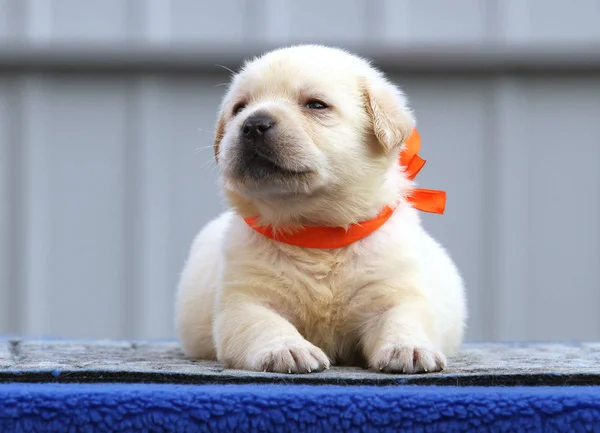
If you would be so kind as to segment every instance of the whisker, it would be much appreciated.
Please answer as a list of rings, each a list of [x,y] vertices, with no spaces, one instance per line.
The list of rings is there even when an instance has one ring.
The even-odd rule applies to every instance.
[[[217,64],[215,65],[219,67],[220,67],[228,71],[232,74],[235,74],[235,71],[223,65]]]
[[[197,151],[203,151],[209,149],[213,149],[214,147],[214,145],[210,144],[212,145],[201,146],[194,149]]]
[[[215,161],[212,159],[208,159],[201,164],[199,168],[201,169],[205,169],[210,164],[212,164],[211,168],[210,166],[211,171],[214,171],[215,168],[217,168]]]

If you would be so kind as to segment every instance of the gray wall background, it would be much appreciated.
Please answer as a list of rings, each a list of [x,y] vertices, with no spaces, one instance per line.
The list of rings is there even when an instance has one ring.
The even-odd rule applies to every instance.
[[[215,112],[229,74],[216,64],[234,67],[246,57],[278,45],[300,42],[330,43],[347,47],[372,58],[406,91],[416,111],[427,165],[418,178],[424,187],[446,189],[449,198],[446,216],[423,215],[427,228],[446,245],[465,275],[470,305],[469,340],[600,340],[600,0],[303,0],[169,0],[0,0],[0,334],[104,338],[173,338],[173,299],[176,283],[191,240],[200,227],[224,208],[215,184],[217,175],[211,148]]]

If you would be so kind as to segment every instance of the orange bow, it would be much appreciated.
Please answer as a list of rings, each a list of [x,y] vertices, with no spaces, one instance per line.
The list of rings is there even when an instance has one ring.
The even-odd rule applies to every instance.
[[[374,219],[352,225],[347,229],[340,227],[314,226],[306,226],[294,232],[285,233],[285,230],[275,233],[270,226],[257,226],[257,217],[245,218],[246,223],[256,231],[271,239],[300,247],[326,249],[341,248],[351,244],[370,235],[384,224],[394,212],[393,207],[387,206]],[[446,195],[444,191],[415,188],[410,191],[407,200],[415,208],[422,211],[440,214],[444,214],[446,199]],[[408,178],[412,181],[423,167],[426,161],[418,156],[421,142],[418,131],[414,129],[405,144],[405,148],[400,154],[400,164],[404,167]]]
[[[426,212],[440,214],[444,214],[446,199],[446,194],[444,191],[415,188],[410,193],[408,200],[414,208]],[[400,155],[400,164],[405,168],[405,172],[410,180],[413,180],[427,162],[417,154],[420,150],[421,142],[420,135],[415,127],[405,144],[405,148]]]

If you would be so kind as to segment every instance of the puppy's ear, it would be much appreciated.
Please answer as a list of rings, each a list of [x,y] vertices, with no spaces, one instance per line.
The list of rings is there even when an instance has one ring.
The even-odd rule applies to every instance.
[[[225,133],[225,122],[223,114],[221,113],[217,121],[216,125],[214,143],[213,147],[215,159],[218,163],[218,159],[220,148],[220,144],[223,137]]]
[[[408,106],[407,100],[402,91],[395,86],[384,79],[378,77],[378,79],[366,81],[363,91],[367,113],[369,115],[373,132],[383,150],[387,153],[401,146],[408,137],[414,126],[415,122],[411,111]]]

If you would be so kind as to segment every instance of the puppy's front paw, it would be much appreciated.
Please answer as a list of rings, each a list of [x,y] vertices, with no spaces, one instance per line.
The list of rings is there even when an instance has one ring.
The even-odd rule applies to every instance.
[[[407,344],[387,344],[376,350],[370,360],[370,366],[374,369],[389,373],[418,373],[437,372],[443,370],[446,364],[446,359],[443,353],[424,346],[418,346]]]
[[[330,367],[330,361],[323,351],[307,341],[300,339],[274,342],[267,347],[263,347],[260,352],[250,355],[250,365],[253,370],[283,373],[308,373],[321,371]]]

